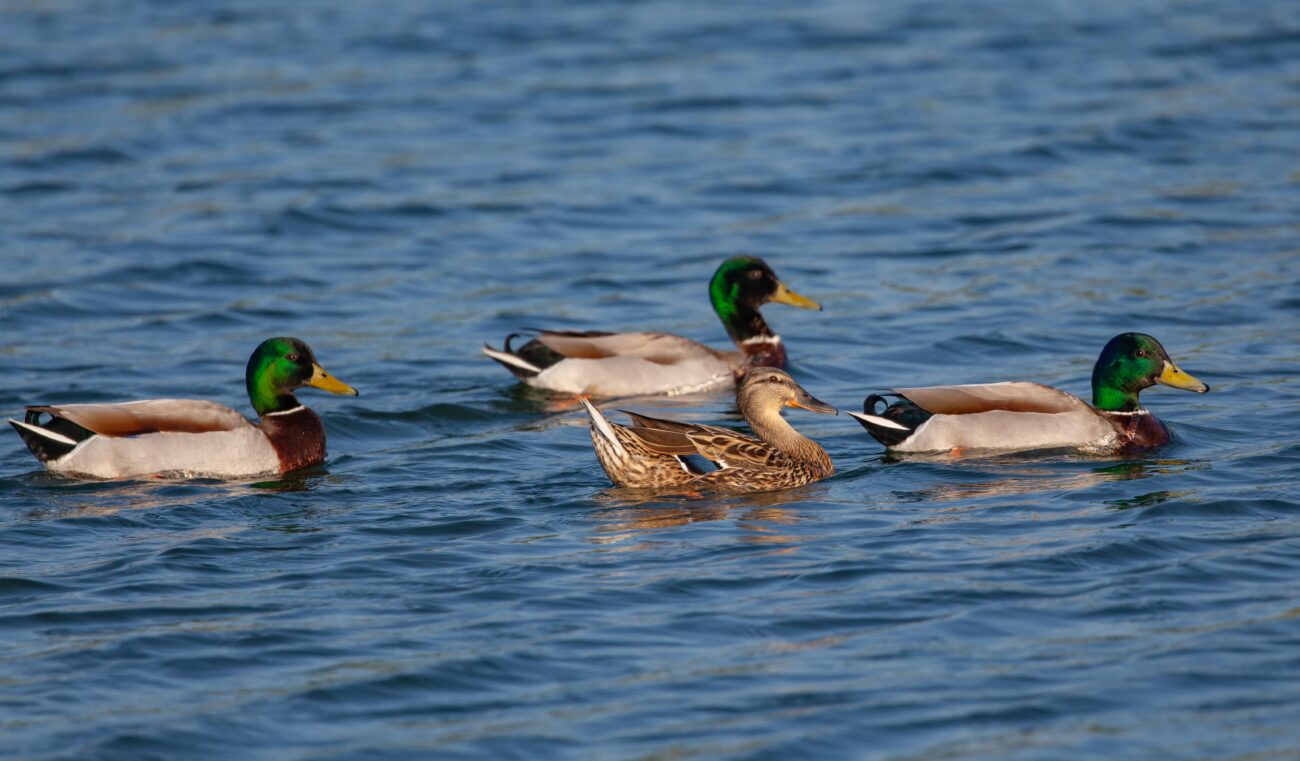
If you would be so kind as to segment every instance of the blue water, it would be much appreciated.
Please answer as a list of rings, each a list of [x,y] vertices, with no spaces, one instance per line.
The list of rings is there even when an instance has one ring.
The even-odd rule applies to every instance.
[[[308,340],[327,369],[362,391],[358,399],[303,393],[330,429],[328,465],[279,482],[74,482],[45,474],[13,435],[0,451],[0,755],[25,758],[466,759],[1293,759],[1300,744],[1300,229],[1300,20],[1290,2],[810,2],[737,5],[682,2],[98,3],[0,4],[0,413],[17,415],[25,404],[194,395],[248,410],[243,363],[261,338],[289,333]],[[1096,351],[1115,332],[1154,333],[1180,364],[1215,388],[1204,397],[1157,387],[1143,398],[1173,429],[1177,442],[1141,457],[888,458],[850,418],[790,414],[835,457],[840,475],[802,490],[750,497],[650,498],[612,489],[596,464],[581,415],[522,389],[477,350],[521,326],[669,330],[724,345],[704,287],[718,260],[739,252],[758,254],[826,311],[765,310],[788,344],[795,376],[816,396],[849,410],[882,386],[1028,379],[1084,393]],[[738,425],[731,399],[721,395],[624,403],[646,413]]]

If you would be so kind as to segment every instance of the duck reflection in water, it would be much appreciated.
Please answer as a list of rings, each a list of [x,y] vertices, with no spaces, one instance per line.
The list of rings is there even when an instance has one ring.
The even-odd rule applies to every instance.
[[[250,495],[309,492],[326,470],[316,467],[297,472],[287,477],[255,482],[243,482],[213,479],[172,479],[156,477],[127,481],[102,481],[72,480],[45,472],[34,473],[31,477],[31,483],[41,489],[43,505],[32,510],[27,517],[34,520],[58,519],[75,516],[80,517],[110,516],[129,511],[179,507],[210,502],[215,499],[246,497]]]
[[[794,551],[804,536],[791,532],[803,517],[795,506],[813,500],[830,489],[824,483],[783,492],[720,496],[716,495],[692,495],[671,497],[644,495],[636,490],[613,488],[595,496],[595,501],[608,509],[593,511],[593,517],[599,524],[591,541],[598,544],[614,545],[661,531],[697,523],[730,520],[746,532],[738,537],[740,541],[775,545],[783,552]],[[648,542],[639,542],[624,549],[644,549],[654,545]]]
[[[1005,458],[997,460],[982,460],[977,467],[961,468],[960,480],[941,483],[919,491],[897,493],[899,497],[915,502],[943,502],[991,497],[1024,495],[1037,493],[1078,491],[1109,482],[1136,480],[1200,469],[1206,466],[1194,461],[1174,459],[1128,461],[1110,464],[1081,472],[1062,472],[1061,467],[1079,463],[1079,458],[1072,457],[1026,462],[1018,458],[1009,464]],[[990,476],[987,480],[968,480],[979,475]]]

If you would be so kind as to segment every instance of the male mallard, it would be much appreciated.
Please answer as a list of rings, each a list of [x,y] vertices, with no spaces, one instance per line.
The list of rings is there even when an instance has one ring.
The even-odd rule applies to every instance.
[[[656,419],[624,411],[635,423],[630,427],[612,424],[584,398],[591,421],[591,436],[597,457],[609,478],[618,486],[656,488],[686,487],[738,492],[770,491],[804,485],[834,474],[834,465],[820,445],[798,433],[779,413],[783,406],[797,407],[820,413],[836,414],[836,409],[814,398],[783,371],[771,368],[754,368],[743,379],[737,391],[738,408],[758,438],[746,436],[725,428]],[[706,473],[685,458],[697,455],[716,464],[718,469]]]
[[[297,338],[281,337],[263,341],[249,359],[246,371],[247,392],[261,420],[255,425],[234,410],[209,400],[161,399],[112,404],[76,404],[27,407],[25,423],[9,419],[34,455],[51,471],[102,478],[123,478],[160,473],[236,477],[289,471],[323,462],[325,455],[325,431],[318,415],[298,402],[293,390],[307,385],[337,394],[357,395],[357,390],[325,373],[306,344]],[[52,416],[46,423],[39,423],[42,412]]]
[[[779,336],[773,333],[757,309],[769,301],[820,311],[820,305],[788,289],[761,258],[739,255],[723,262],[713,275],[709,288],[712,305],[739,351],[720,351],[675,334],[543,331],[516,350],[510,346],[515,333],[506,338],[503,351],[484,345],[483,352],[506,367],[526,385],[557,392],[608,397],[647,395],[677,395],[733,385],[752,366],[783,367],[787,356]]]
[[[1012,450],[1075,448],[1098,452],[1140,451],[1169,442],[1169,432],[1155,416],[1139,405],[1139,392],[1157,383],[1205,394],[1210,388],[1176,366],[1160,343],[1149,335],[1126,332],[1111,339],[1102,351],[1092,373],[1093,406],[1066,392],[1033,382],[1019,382],[893,389],[891,395],[900,399],[877,412],[877,404],[885,401],[879,394],[867,397],[863,414],[851,413],[877,441],[898,452],[928,452],[970,448]]]

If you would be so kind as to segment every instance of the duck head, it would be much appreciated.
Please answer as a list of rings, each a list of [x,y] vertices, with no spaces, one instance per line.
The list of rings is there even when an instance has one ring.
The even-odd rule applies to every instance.
[[[357,390],[330,375],[318,364],[310,347],[299,339],[290,337],[277,337],[264,340],[251,355],[246,370],[246,385],[252,405],[259,415],[288,410],[300,405],[293,392],[297,389],[306,386],[322,389],[331,393],[358,396]]]
[[[805,390],[784,371],[772,368],[760,367],[749,371],[742,380],[737,392],[738,407],[743,411],[774,411],[784,407],[794,407],[825,414],[837,414],[836,408],[817,399]]]
[[[1092,372],[1093,405],[1101,410],[1130,412],[1140,408],[1138,397],[1141,391],[1154,385],[1160,384],[1198,393],[1206,393],[1210,387],[1177,367],[1159,341],[1149,335],[1138,333],[1125,333],[1112,338],[1103,349]]]
[[[781,303],[805,309],[822,310],[817,302],[796,293],[779,280],[772,269],[761,258],[750,256],[737,256],[725,260],[714,273],[709,286],[710,299],[713,307],[733,340],[739,345],[750,339],[774,336],[757,310],[768,302]]]

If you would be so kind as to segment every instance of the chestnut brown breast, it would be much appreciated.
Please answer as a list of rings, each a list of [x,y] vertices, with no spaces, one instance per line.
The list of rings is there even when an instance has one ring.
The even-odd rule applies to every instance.
[[[737,382],[751,369],[755,367],[765,367],[784,368],[787,361],[787,355],[782,342],[757,342],[752,344],[747,344],[741,347],[744,355],[744,360],[734,373]]]
[[[325,433],[322,422],[318,415],[305,406],[294,411],[282,414],[273,414],[263,418],[259,425],[268,438],[279,458],[281,473],[321,463],[326,458]]]
[[[1146,450],[1168,443],[1171,437],[1165,425],[1153,414],[1124,414],[1102,413],[1110,420],[1122,437],[1121,452],[1133,452]]]

